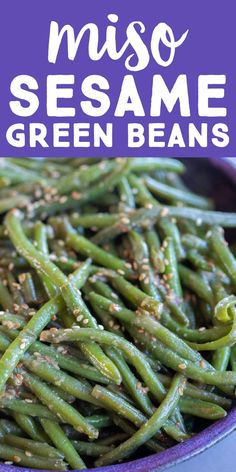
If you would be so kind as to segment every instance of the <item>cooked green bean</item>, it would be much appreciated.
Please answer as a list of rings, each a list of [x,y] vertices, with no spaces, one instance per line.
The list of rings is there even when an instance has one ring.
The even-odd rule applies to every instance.
[[[104,444],[101,443],[101,440],[99,444],[97,441],[93,443],[89,442],[74,440],[72,443],[74,447],[79,454],[84,454],[85,456],[98,457],[104,454],[109,451],[110,451],[112,446],[108,445]],[[112,442],[110,444],[112,445],[113,443],[116,439],[113,435],[108,439]],[[118,441],[120,437],[120,434],[117,438]]]
[[[74,408],[63,400],[53,392],[51,391],[49,386],[45,383],[40,381],[34,376],[24,371],[23,380],[26,384],[39,399],[45,404],[50,406],[50,410],[55,414],[62,418],[67,422],[73,426],[78,432],[83,432],[87,435],[92,438],[96,438],[98,435],[98,431],[86,421],[86,419]]]
[[[165,158],[167,159],[159,158],[152,158],[146,157],[144,158],[134,158],[132,161],[132,169],[136,172],[146,172],[156,170],[162,170],[179,173],[183,173],[185,168],[183,163],[175,159]]]
[[[118,189],[120,197],[121,202],[120,204],[121,210],[124,206],[124,210],[126,208],[135,208],[135,201],[134,196],[132,192],[132,190],[127,179],[127,177],[123,177],[118,184]]]
[[[127,419],[136,426],[141,426],[147,421],[147,417],[141,413],[141,412],[119,396],[107,390],[100,386],[95,386],[92,393],[96,399],[103,403],[106,407],[112,411],[114,411],[119,415]],[[187,438],[187,434],[184,433],[173,424],[169,420],[163,426],[164,430],[170,434],[171,428],[174,429],[173,433],[176,440],[180,442]],[[151,416],[155,410],[155,408],[151,411],[148,416]],[[222,412],[221,415],[222,418]]]
[[[32,354],[37,354],[38,357],[39,353],[44,361],[51,359],[55,361],[61,369],[63,369],[93,381],[106,384],[110,381],[105,377],[97,370],[94,367],[87,363],[79,360],[68,353],[68,347],[63,347],[62,352],[58,352],[58,350],[51,346],[46,345],[38,341],[36,341],[30,346],[28,351]],[[9,346],[11,341],[7,337],[0,333],[0,350],[5,351]],[[7,334],[11,339],[15,339],[18,333],[18,332],[14,327],[14,330],[7,330]]]
[[[95,302],[104,309],[107,309],[114,316],[126,322],[143,329],[145,331],[147,330],[150,334],[160,340],[165,344],[185,358],[193,361],[201,361],[201,356],[197,353],[192,350],[185,342],[180,339],[173,333],[163,326],[157,321],[146,315],[146,313],[140,310],[140,313],[136,313],[129,310],[121,307],[112,303],[107,299],[93,292],[88,296]]]
[[[159,206],[160,207],[146,208],[141,208],[129,214],[129,223],[121,226],[119,222],[119,214],[117,217],[117,222],[109,227],[99,231],[93,239],[94,242],[98,244],[105,241],[112,239],[136,227],[146,226],[155,222],[160,218],[163,213],[178,220],[184,219],[195,222],[200,220],[202,224],[213,225],[220,225],[226,228],[232,228],[236,227],[236,213],[227,213],[205,210],[201,210],[188,207],[181,207],[167,206],[163,207]]]
[[[212,247],[220,261],[224,269],[231,279],[234,285],[235,287],[236,285],[236,260],[229,248],[226,241],[225,241],[221,230],[217,228],[213,228],[209,238]]]
[[[31,438],[36,441],[43,442],[45,442],[45,439],[47,439],[46,434],[45,436],[43,432],[39,426],[35,421],[33,417],[16,412],[13,412],[13,417],[18,426]]]
[[[175,250],[172,238],[169,237],[164,240],[163,244],[164,250],[165,264],[165,268],[166,284],[167,282],[169,288],[175,295],[181,301],[183,295],[179,275],[179,273],[177,265],[177,259]]]
[[[37,455],[31,455],[31,453],[27,454],[28,451],[24,451],[20,449],[10,446],[6,444],[0,444],[0,458],[15,464],[16,465],[20,465],[24,467],[43,469],[50,470],[66,470],[66,464],[62,460],[54,458],[50,459]]]
[[[63,455],[73,470],[74,469],[85,469],[86,467],[83,461],[77,452],[72,443],[68,438],[60,426],[56,423],[47,419],[41,419],[41,423],[45,431],[49,436],[51,440],[56,447]]]
[[[106,331],[87,328],[74,329],[76,330],[71,329],[50,331],[43,331],[41,335],[41,340],[54,343],[69,341],[87,340],[87,342],[91,340],[95,341],[96,340],[105,345],[111,345],[120,349],[135,367],[146,384],[159,401],[162,399],[163,393],[163,386],[153,374],[153,372],[150,366],[142,352],[138,350],[135,346],[123,338],[115,335]]]
[[[59,158],[36,159],[20,158],[2,158],[0,169],[0,460],[18,465],[49,470],[81,469],[113,464],[127,458],[142,446],[140,456],[149,451],[157,453],[188,439],[210,422],[223,418],[234,404],[236,380],[236,263],[232,230],[224,236],[223,228],[236,228],[236,213],[212,211],[212,199],[193,192],[182,178],[186,166],[176,159],[156,158]]]
[[[31,452],[39,456],[51,458],[62,458],[65,456],[53,447],[45,443],[39,442],[26,438],[24,438],[10,434],[6,434],[4,437],[4,442],[9,445],[27,451]]]
[[[15,244],[18,250],[29,262],[34,268],[44,276],[45,274],[53,281],[60,291],[62,296],[75,316],[78,312],[83,315],[83,324],[85,320],[93,327],[97,325],[95,320],[90,313],[73,283],[47,258],[46,258],[39,252],[35,248],[25,236],[20,223],[20,220],[15,211],[7,215],[6,222],[10,236]],[[42,329],[58,311],[64,308],[64,302],[60,295],[51,300],[41,309],[43,313],[38,312],[36,317],[33,318],[19,336],[20,339],[14,341],[9,349],[12,350],[5,353],[0,361],[0,372],[1,376],[0,385],[0,391],[12,370],[6,367],[9,357],[13,358],[13,355],[19,361],[21,355],[19,350],[23,353],[35,339]],[[109,378],[119,383],[120,381],[120,375],[113,363],[105,356],[100,348],[93,343],[90,343],[83,347],[90,360]],[[24,348],[21,347],[23,342]]]
[[[133,265],[136,265],[136,271],[138,275],[139,282],[142,289],[146,294],[151,296],[157,300],[160,300],[160,297],[158,293],[157,289],[155,285],[155,280],[153,271],[150,266],[150,262],[149,257],[148,248],[145,241],[141,236],[141,235],[134,231],[130,231],[128,234],[128,237],[131,244],[132,252],[134,260]]]
[[[113,420],[115,424],[128,434],[129,438],[131,436],[135,433],[136,429],[129,424],[131,423],[129,423],[122,418],[118,416],[112,415]],[[162,444],[155,439],[155,440],[149,439],[145,444],[145,446],[149,449],[154,452],[160,452],[164,450],[166,445]]]
[[[96,466],[101,466],[116,462],[126,457],[132,453],[136,450],[143,444],[154,436],[155,434],[161,427],[166,421],[173,411],[178,402],[180,395],[180,393],[184,387],[184,377],[178,373],[174,378],[173,382],[166,396],[166,397],[151,418],[129,439],[119,446],[113,450],[106,454],[101,458],[96,461]]]
[[[188,205],[199,208],[204,209],[208,209],[212,207],[211,202],[207,199],[198,195],[189,192],[174,188],[150,177],[146,177],[145,181],[149,190],[159,197],[165,200],[169,201],[182,202]]]
[[[1,419],[0,422],[1,436],[9,434],[15,435],[18,437],[22,434],[22,430],[13,422],[9,420],[3,419]]]
[[[124,261],[100,248],[86,238],[76,233],[71,226],[67,224],[66,227],[66,241],[69,247],[71,247],[76,251],[86,257],[92,258],[94,262],[105,267],[115,270],[123,274],[132,275],[132,271],[127,268],[127,263]]]

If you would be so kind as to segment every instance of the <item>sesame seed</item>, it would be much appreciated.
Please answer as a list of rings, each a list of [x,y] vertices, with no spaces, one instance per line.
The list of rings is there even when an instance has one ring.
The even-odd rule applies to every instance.
[[[162,208],[160,212],[160,216],[163,217],[167,216],[169,212],[168,208],[164,207],[165,208]]]
[[[25,453],[26,456],[28,457],[32,457],[32,453],[31,452],[26,450]]]
[[[121,221],[122,224],[129,224],[130,223],[130,219],[127,217],[122,217],[120,221]]]

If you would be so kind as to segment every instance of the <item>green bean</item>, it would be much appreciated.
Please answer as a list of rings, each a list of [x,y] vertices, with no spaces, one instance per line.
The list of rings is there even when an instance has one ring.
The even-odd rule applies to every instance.
[[[159,205],[158,201],[154,198],[145,185],[141,179],[136,177],[133,173],[128,176],[128,180],[131,186],[135,191],[135,199],[139,205],[141,205],[145,207],[146,208],[158,207]]]
[[[22,415],[30,416],[35,417],[49,418],[54,419],[56,418],[54,414],[50,412],[48,408],[43,405],[30,402],[23,400],[16,399],[12,398],[6,398],[2,397],[0,401],[1,407],[21,414]]]
[[[221,230],[217,228],[213,228],[210,234],[209,240],[212,247],[215,252],[228,276],[230,277],[235,287],[236,285],[236,260],[229,248],[224,238]]]
[[[202,327],[198,329],[192,329],[182,326],[178,324],[169,316],[165,312],[165,317],[161,318],[163,324],[180,337],[187,341],[200,342],[206,342],[219,339],[221,337],[229,333],[230,329],[230,324],[220,326],[216,326],[209,328]]]
[[[160,300],[160,297],[156,288],[155,283],[154,274],[151,268],[150,269],[149,256],[148,249],[146,243],[139,233],[133,231],[128,232],[128,237],[131,244],[134,260],[134,264],[136,264],[137,268],[136,270],[138,274],[140,283],[142,289],[147,295],[151,296],[157,300]]]
[[[46,419],[41,419],[41,423],[45,431],[49,436],[51,440],[58,450],[62,453],[72,469],[84,469],[86,468],[85,464],[77,452],[72,443],[67,437],[62,429],[58,424]]]
[[[3,309],[6,310],[13,311],[13,302],[14,304],[12,297],[7,288],[0,279],[0,303]]]
[[[154,269],[159,273],[163,273],[164,271],[164,256],[162,250],[161,252],[160,240],[158,236],[156,231],[150,229],[145,232],[145,238],[147,243],[150,256],[150,259]]]
[[[119,442],[122,440],[127,438],[128,435],[126,433],[118,432],[118,433],[111,435],[97,441],[95,446],[98,445],[100,445],[107,448],[107,449],[108,450],[103,452],[107,452],[111,449],[109,449],[110,445],[111,447],[115,445],[116,442],[120,443]],[[113,418],[114,420],[114,416],[113,414]]]
[[[126,322],[143,329],[148,331],[151,335],[159,339],[165,344],[185,358],[194,361],[201,361],[201,356],[197,353],[192,350],[186,343],[179,338],[173,333],[163,326],[158,321],[153,319],[144,314],[145,312],[136,313],[129,310],[121,307],[112,303],[107,299],[93,292],[88,296],[98,305],[104,309],[108,310],[114,316]]]
[[[138,409],[125,400],[121,398],[121,397],[99,385],[96,385],[93,389],[92,394],[97,401],[104,405],[104,407],[113,412],[115,412],[122,416],[123,416],[135,425],[139,426],[144,423],[147,419],[145,415],[141,413]]]
[[[226,346],[216,350],[213,354],[212,359],[212,364],[215,369],[221,371],[226,371],[229,363],[231,350],[230,347]]]
[[[98,306],[96,302],[94,304],[94,302],[90,297],[90,292],[92,291],[92,287],[87,283],[83,289],[83,291],[86,295],[94,311],[98,318],[101,322],[103,327],[108,331],[117,335],[124,337],[124,333],[122,332],[120,324],[118,322],[114,322],[113,317],[107,311],[102,309]]]
[[[124,208],[135,208],[135,201],[134,196],[132,192],[132,190],[127,179],[127,177],[123,177],[118,184],[118,190],[120,195],[121,205],[121,209],[124,205]]]
[[[4,442],[9,445],[13,447],[14,447],[28,451],[39,456],[50,458],[62,458],[65,456],[53,447],[45,443],[39,442],[26,438],[24,438],[10,434],[6,434],[4,437]]]
[[[3,419],[0,420],[1,435],[5,435],[10,434],[19,436],[22,435],[22,430],[13,422],[9,420]]]
[[[165,260],[165,273],[167,281],[167,283],[170,289],[174,293],[176,297],[180,299],[181,302],[183,295],[183,294],[180,281],[178,269],[177,260],[176,254],[172,238],[171,239],[170,237],[165,239],[163,243]],[[182,321],[185,322],[185,319]]]
[[[35,231],[34,233],[36,246],[39,251],[47,256],[49,255],[47,240],[47,229],[45,225],[38,221],[35,225]],[[56,289],[51,279],[45,274],[41,275],[42,281],[47,294],[51,297],[55,296],[56,294]]]
[[[88,310],[75,286],[51,261],[38,252],[25,236],[22,229],[18,215],[15,211],[7,214],[6,222],[10,236],[15,245],[18,250],[29,262],[37,271],[53,280],[60,292],[66,303],[74,314],[79,313],[84,316],[83,322],[87,320],[91,327],[97,327],[96,322]],[[0,391],[6,381],[15,364],[11,360],[11,365],[7,367],[9,353],[11,359],[15,358],[19,362],[21,356],[44,327],[57,312],[64,308],[64,302],[60,295],[46,303],[20,334],[18,340],[16,339],[0,360],[0,374],[2,374],[0,381]],[[99,347],[93,343],[81,346],[96,367],[109,378],[118,383],[120,382],[120,376],[118,371],[112,362],[107,358]],[[18,349],[24,342],[24,349],[20,348],[21,354]]]
[[[54,215],[61,212],[69,210],[78,209],[78,204],[83,204],[89,202],[95,201],[100,198],[117,185],[121,178],[129,173],[131,165],[129,161],[130,160],[122,159],[123,162],[119,163],[118,164],[111,173],[109,173],[100,183],[95,183],[89,187],[84,189],[82,193],[78,195],[77,194],[71,197],[61,198],[60,196],[54,201],[52,203],[44,204],[41,206],[36,205],[35,207],[32,205],[30,216],[36,217],[41,215],[46,216]]]
[[[134,158],[132,161],[132,169],[136,172],[146,172],[156,170],[161,170],[179,173],[183,173],[185,168],[183,163],[175,159],[168,158],[162,159],[164,158],[150,158],[146,157],[144,158]]]
[[[232,401],[228,399],[217,394],[211,392],[200,387],[197,387],[187,382],[184,394],[185,395],[191,398],[199,400],[203,400],[203,401],[218,405],[225,409],[229,409],[232,405]],[[169,387],[171,383],[171,377],[169,377],[163,374],[159,373],[157,375],[165,387]],[[182,398],[185,399],[185,396]]]
[[[230,357],[230,361],[232,368],[233,371],[236,371],[236,346],[233,346],[231,349]]]
[[[9,272],[6,277],[8,286],[13,298],[14,306],[13,304],[13,308],[15,311],[15,305],[19,306],[24,303],[24,298],[22,294],[20,285],[17,283],[15,278],[11,272]],[[16,308],[17,310],[18,308],[18,307]]]
[[[167,319],[172,321],[170,322],[171,330],[175,331],[175,327],[178,332],[178,327],[185,325],[188,326],[189,324],[189,320],[187,315],[185,309],[184,303],[180,303],[180,301],[175,295],[172,291],[166,290],[170,288],[169,287],[165,280],[165,285],[159,285],[158,289],[160,294],[162,298],[163,303],[165,306],[165,310],[162,311],[161,318],[164,325]],[[167,308],[169,309],[170,313],[168,313]],[[174,327],[172,330],[172,323]],[[167,328],[168,327],[166,323]]]
[[[118,350],[110,347],[107,351],[110,357],[118,368],[122,376],[122,381],[127,390],[134,399],[137,404],[146,414],[150,414],[152,411],[152,406],[151,402],[148,397],[146,390],[142,388],[142,386],[138,380],[132,372],[127,363],[126,363],[124,358]]]
[[[185,256],[185,252],[182,244],[181,239],[180,233],[177,225],[173,218],[171,219],[167,217],[162,216],[157,223],[158,228],[163,232],[166,237],[169,237],[173,239],[173,242],[176,254],[177,259],[180,260],[184,258]]]
[[[129,424],[131,423],[129,423],[122,418],[118,416],[112,415],[113,420],[115,424],[128,434],[129,437],[133,435],[136,431],[136,429]],[[154,440],[151,439],[145,443],[145,446],[149,449],[154,452],[160,452],[164,450],[165,449],[164,445],[160,444],[156,439]]]
[[[81,382],[57,368],[40,359],[32,359],[29,355],[24,361],[24,365],[32,372],[44,380],[51,383],[56,386],[60,386],[60,389],[81,400],[86,401],[97,404],[92,397],[90,393],[92,389]]]
[[[95,278],[91,277],[90,276],[89,283],[92,284],[93,290],[105,297],[114,301],[114,302],[118,302],[121,306],[124,305],[117,293],[115,293],[109,285],[101,280],[97,279],[95,275]]]
[[[147,417],[141,413],[138,409],[133,406],[128,402],[112,392],[109,391],[102,387],[97,385],[94,388],[92,393],[96,399],[103,403],[105,407],[113,411],[127,419],[136,426],[140,426],[147,421]],[[180,441],[187,437],[186,435],[179,430],[178,430],[176,434],[176,427],[174,427],[174,432],[176,439]],[[163,428],[169,434],[172,427],[171,421],[167,421]],[[150,416],[155,411],[154,407],[148,416]]]
[[[154,298],[147,295],[141,290],[122,277],[112,273],[108,275],[112,276],[111,277],[111,282],[114,288],[130,302],[136,307],[140,305],[142,308],[147,310],[152,315],[159,318],[162,312],[163,308],[163,304],[154,299]]]
[[[158,380],[158,378],[154,375],[149,364],[146,360],[145,356],[132,345],[122,338],[114,335],[110,333],[103,331],[94,330],[84,328],[86,329],[75,330],[76,332],[75,334],[72,330],[60,330],[56,333],[46,332],[48,331],[43,332],[41,336],[45,340],[49,339],[53,342],[60,342],[60,336],[63,338],[69,338],[71,342],[73,340],[77,340],[77,334],[78,332],[78,340],[81,336],[85,336],[85,339],[91,336],[91,339],[96,339],[103,343],[108,344],[112,344],[120,349],[124,352],[126,356],[135,367],[146,384],[155,397],[160,401],[163,397],[165,390],[162,385]],[[57,338],[55,340],[55,333]]]
[[[58,365],[61,369],[67,370],[72,373],[96,382],[108,384],[109,380],[105,377],[91,365],[81,362],[76,358],[68,354],[68,350],[66,346],[62,348],[62,352],[60,352],[52,346],[48,346],[36,340],[29,348],[29,352],[32,354],[41,354],[42,360],[46,360],[50,359],[55,360]],[[9,339],[0,332],[0,350],[5,351],[11,343]],[[13,339],[17,336],[18,332],[14,329],[15,330],[8,330],[7,334]]]
[[[183,388],[184,384],[184,379],[182,375],[177,374],[174,378],[173,382],[166,396],[166,397],[151,418],[129,439],[122,444],[105,455],[101,458],[96,461],[96,466],[102,466],[107,465],[111,463],[116,462],[126,457],[132,453],[136,450],[143,444],[154,436],[155,434],[161,427],[166,421],[173,411],[177,404],[180,396],[179,391]]]
[[[95,227],[99,229],[103,228],[115,223],[117,221],[117,217],[118,216],[107,213],[101,213],[81,215],[77,213],[73,213],[69,218],[69,220],[73,227],[76,227],[81,226],[85,228],[90,228]]]
[[[111,421],[109,416],[105,415],[95,415],[87,417],[87,421],[88,421],[90,425],[97,429],[100,429],[108,427],[111,425]]]
[[[233,321],[231,329],[227,335],[221,338],[214,341],[209,341],[211,342],[201,344],[197,343],[189,343],[194,349],[207,351],[208,350],[216,350],[222,348],[234,346],[236,342],[236,309],[235,311],[236,303],[236,297],[233,295],[221,299],[215,307],[215,318],[220,321],[228,322],[231,318],[231,312],[234,307],[233,314]],[[226,358],[228,357],[226,353]]]
[[[9,446],[5,444],[0,444],[0,455],[1,459],[3,459],[24,467],[43,469],[50,470],[66,470],[66,464],[62,460],[54,458],[53,459],[45,458],[41,456],[27,454],[27,451],[23,451],[20,449]]]
[[[158,207],[148,208],[141,208],[129,214],[129,223],[121,226],[117,217],[117,222],[107,228],[99,231],[93,239],[94,242],[98,244],[105,241],[112,239],[123,233],[127,232],[135,227],[146,226],[154,223],[160,218],[163,213],[163,207],[159,206]],[[201,223],[209,225],[220,225],[226,228],[236,227],[236,213],[228,213],[203,210],[187,207],[179,207],[165,206],[165,216],[173,217],[177,219],[186,219],[190,221],[196,222],[196,220],[201,221]]]
[[[15,197],[9,197],[4,199],[0,199],[0,214],[6,213],[8,211],[16,207],[17,205],[19,208],[23,208],[26,207],[29,202],[29,199],[26,197],[22,195],[18,195]]]
[[[198,296],[211,305],[213,305],[213,296],[211,288],[210,288],[200,276],[200,275],[196,273],[184,266],[180,264],[179,267],[179,273],[183,284],[197,294]]]
[[[212,271],[212,265],[211,261],[207,260],[206,257],[205,257],[196,250],[194,249],[190,249],[192,250],[188,250],[186,255],[188,260],[189,260],[194,267],[198,270],[208,271]]]
[[[71,247],[76,251],[86,257],[90,257],[94,262],[99,264],[105,267],[122,272],[122,274],[131,275],[132,271],[127,268],[127,264],[122,260],[99,247],[87,239],[82,236],[78,234],[67,224],[66,227],[66,241],[69,247]]]
[[[50,387],[43,382],[39,381],[36,377],[31,374],[30,375],[25,371],[23,376],[25,384],[29,387],[34,394],[39,398],[41,402],[47,405],[50,405],[50,409],[54,414],[58,415],[75,428],[78,432],[83,432],[91,438],[96,438],[98,434],[98,431],[86,421],[84,417],[74,408],[63,400],[53,392],[51,392]]]
[[[38,182],[45,183],[45,179],[40,177],[38,173],[31,170],[25,169],[18,165],[12,163],[8,160],[1,161],[0,175],[7,176],[9,176],[11,183],[24,183],[24,184],[31,181],[32,182]]]
[[[64,194],[68,194],[74,190],[80,189],[86,187],[90,184],[97,180],[98,180],[108,173],[114,169],[114,162],[108,160],[106,161],[95,164],[88,168],[80,168],[76,171],[69,172],[66,176],[61,177],[58,181],[55,186],[59,194],[63,195]]]
[[[162,399],[163,391],[163,387],[155,376],[153,376],[153,372],[149,364],[146,360],[144,355],[132,344],[125,340],[125,339],[108,332],[87,328],[81,328],[79,329],[56,330],[55,332],[47,331],[42,332],[41,336],[41,340],[47,342],[58,343],[66,341],[70,341],[93,340],[103,344],[115,346],[122,351],[129,360],[131,364],[135,366],[136,369],[146,384],[159,401]]]
[[[20,276],[20,281],[25,301],[28,304],[37,304],[38,302],[35,285],[34,282],[32,275],[30,272],[26,272],[28,273],[22,273]]]
[[[236,385],[236,377],[235,373],[231,371],[223,372],[219,372],[212,370],[207,370],[200,366],[188,360],[183,358],[166,347],[160,342],[157,343],[146,337],[141,337],[136,329],[134,329],[134,335],[136,339],[140,339],[140,342],[148,345],[148,348],[156,358],[160,361],[166,366],[178,372],[184,372],[186,376],[201,383],[202,382],[210,385],[214,385],[222,389],[224,385]]]
[[[208,242],[195,235],[186,233],[182,235],[182,242],[185,247],[190,250],[196,250],[203,254],[205,254],[209,251],[209,247]]]
[[[58,310],[61,306],[55,302],[54,303],[50,301],[46,303],[28,323],[18,335],[14,341],[12,342],[3,355],[0,360],[0,390],[2,391],[5,384],[14,370],[16,366],[22,358],[27,349],[31,346],[38,336],[43,329],[48,323]]]
[[[198,399],[198,400],[186,397],[184,397],[182,402],[181,400],[181,411],[184,413],[214,421],[215,420],[220,419],[226,416],[226,411],[220,406],[213,403]]]
[[[102,455],[106,453],[111,450],[111,446],[104,445],[100,443],[94,442],[96,443],[81,441],[75,440],[73,441],[72,442],[74,447],[79,454],[83,454],[87,456],[93,457],[97,457]],[[112,436],[108,438],[112,440],[113,437]]]
[[[165,200],[169,201],[182,202],[194,207],[200,208],[204,210],[212,208],[212,203],[210,200],[200,196],[193,193],[174,188],[150,177],[146,177],[145,182],[150,191],[159,197],[163,198]]]
[[[8,162],[16,165],[19,166],[27,168],[34,169],[34,168],[38,169],[39,165],[41,168],[41,164],[40,160],[39,163],[37,160],[35,161],[24,158],[20,159],[16,158],[8,158]]]
[[[13,412],[13,417],[18,426],[31,438],[36,441],[43,442],[45,442],[45,439],[47,439],[43,433],[41,429],[37,424],[34,419],[28,415],[25,415],[17,412]]]

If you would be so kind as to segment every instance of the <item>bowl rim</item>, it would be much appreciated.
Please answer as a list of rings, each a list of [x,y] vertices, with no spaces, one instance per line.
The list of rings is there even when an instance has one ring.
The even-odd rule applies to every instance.
[[[231,433],[236,430],[236,406],[223,419],[219,420],[191,438],[164,451],[159,453],[153,454],[143,458],[119,464],[97,468],[87,469],[87,472],[91,472],[96,470],[96,472],[149,472],[162,471],[175,465],[183,462],[203,452],[222,440]],[[222,171],[234,182],[236,182],[236,165],[234,168],[228,160],[212,158],[208,160],[214,165],[221,168]],[[41,471],[38,469],[33,469],[0,463],[0,472],[49,472],[47,471]]]

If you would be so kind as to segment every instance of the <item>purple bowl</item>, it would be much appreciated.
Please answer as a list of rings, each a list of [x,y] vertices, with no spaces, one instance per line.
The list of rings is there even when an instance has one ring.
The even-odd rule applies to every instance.
[[[150,455],[142,459],[134,460],[121,464],[93,469],[87,469],[88,472],[94,471],[99,472],[153,472],[165,470],[172,466],[185,461],[206,450],[224,438],[236,429],[236,407],[234,407],[225,418],[216,422],[190,439],[167,450],[157,454]],[[232,166],[229,161],[215,159],[210,161],[204,158],[196,160],[192,159],[188,161],[190,173],[188,177],[188,181],[194,187],[199,190],[203,189],[203,193],[208,193],[215,198],[216,202],[220,209],[236,210],[234,208],[228,208],[228,201],[235,206],[235,187],[222,173],[228,176],[235,185],[236,181],[236,157],[235,160],[235,166]],[[31,469],[0,464],[0,472],[35,472],[36,469]],[[204,182],[206,175],[210,172],[211,176],[211,183],[213,180],[213,185],[209,187],[209,180]],[[217,167],[216,171],[212,166]]]

